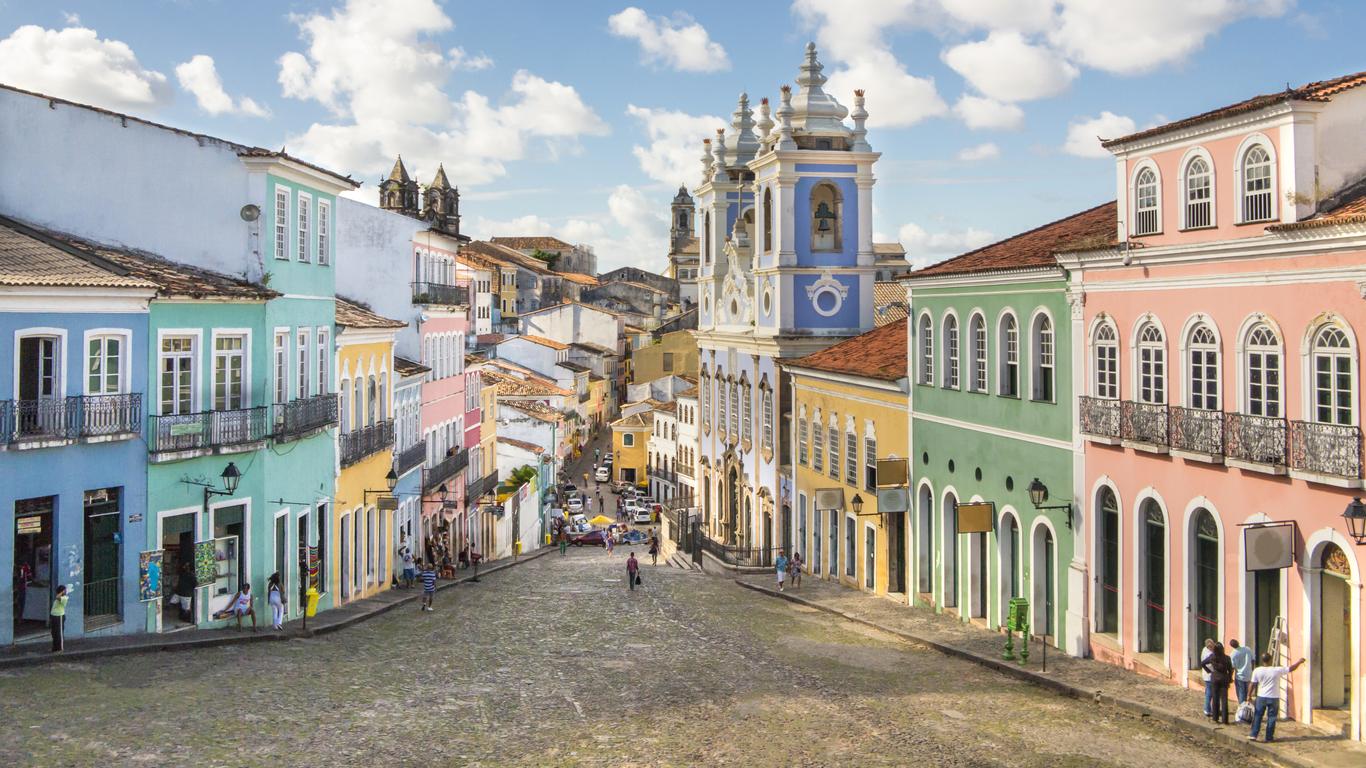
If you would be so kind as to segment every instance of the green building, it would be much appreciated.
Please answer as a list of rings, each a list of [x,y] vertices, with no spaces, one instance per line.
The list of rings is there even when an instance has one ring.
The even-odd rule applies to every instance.
[[[915,272],[905,280],[910,302],[911,458],[912,518],[909,575],[916,603],[994,628],[1003,625],[1011,598],[1029,599],[1031,632],[1050,636],[1054,645],[1081,654],[1081,599],[1072,596],[1084,595],[1084,552],[1074,550],[1075,526],[1081,525],[1081,450],[1076,438],[1072,385],[1073,339],[1081,338],[1079,307],[1070,306],[1066,273],[1055,263],[1054,252],[1086,242],[1110,242],[1114,235],[1114,204],[1106,204]]]

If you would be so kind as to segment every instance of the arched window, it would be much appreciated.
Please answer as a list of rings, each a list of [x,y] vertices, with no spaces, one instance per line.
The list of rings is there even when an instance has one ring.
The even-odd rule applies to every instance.
[[[1037,401],[1053,402],[1055,394],[1054,378],[1055,362],[1055,344],[1054,333],[1050,318],[1045,314],[1040,313],[1035,318],[1031,334],[1033,358],[1032,365],[1032,377],[1033,399]]]
[[[812,469],[818,473],[824,470],[824,441],[825,433],[822,424],[822,414],[820,409],[816,409],[812,421]]]
[[[359,372],[353,382],[353,401],[354,415],[352,429],[359,429],[365,426],[364,415],[365,411],[364,384],[364,378]]]
[[[827,432],[829,449],[829,477],[839,480],[840,475],[840,440],[837,414],[831,413]]]
[[[752,440],[752,388],[746,377],[742,374],[741,383],[737,385],[737,390],[740,390],[739,395],[741,399],[741,437],[745,440]]]
[[[1246,407],[1245,412],[1250,415],[1277,418],[1281,417],[1282,362],[1281,343],[1275,332],[1265,323],[1258,323],[1248,332],[1245,354]]]
[[[1195,157],[1187,165],[1185,175],[1185,191],[1184,228],[1191,229],[1213,226],[1212,179],[1209,163],[1202,157]]]
[[[350,381],[346,378],[342,378],[340,385],[339,396],[340,426],[340,432],[345,433],[350,432],[351,428],[350,395]]]
[[[1220,563],[1221,557],[1218,527],[1211,512],[1203,507],[1196,511],[1191,522],[1194,539],[1193,553],[1194,599],[1192,603],[1194,618],[1194,632],[1190,642],[1190,667],[1196,668],[1206,639],[1220,640],[1219,609],[1219,596],[1222,589],[1220,574]]]
[[[1098,500],[1099,518],[1098,523],[1099,547],[1097,568],[1100,588],[1099,592],[1096,631],[1100,633],[1119,633],[1119,582],[1120,564],[1119,533],[1120,523],[1117,499],[1110,487],[1101,487]]]
[[[771,188],[766,187],[764,191],[762,202],[763,211],[762,215],[763,231],[763,250],[767,253],[772,251],[772,199]]]
[[[1002,316],[999,323],[998,358],[1000,369],[999,373],[998,394],[1010,397],[1019,397],[1019,336],[1017,320],[1013,314],[1007,313]]]
[[[703,258],[703,264],[708,266],[711,262],[711,222],[710,211],[705,211],[703,219],[703,238],[701,246],[701,250]]]
[[[808,465],[808,446],[809,436],[806,406],[804,405],[800,408],[798,424],[798,463],[802,465]]]
[[[972,368],[969,384],[970,390],[976,392],[986,392],[988,379],[987,344],[987,337],[984,317],[979,314],[975,314],[970,318],[969,333],[969,349]]]
[[[876,473],[877,453],[877,442],[874,424],[871,420],[865,420],[864,429],[865,434],[864,443],[865,491],[876,491],[877,483]]]
[[[704,367],[700,373],[699,403],[702,414],[702,425],[704,433],[709,430],[712,421],[711,416],[711,407],[712,399],[710,391],[711,381]]]
[[[946,388],[957,389],[959,385],[959,336],[956,316],[950,315],[943,320],[944,365],[942,386]]]
[[[1254,145],[1244,155],[1242,165],[1242,221],[1253,222],[1271,220],[1273,213],[1272,164],[1269,152],[1262,145]]]
[[[729,422],[728,415],[728,396],[726,390],[726,381],[721,370],[719,367],[715,378],[716,384],[717,415],[716,426],[718,432],[724,434],[727,428]]]
[[[1312,351],[1314,406],[1314,421],[1325,424],[1350,425],[1354,423],[1353,393],[1355,388],[1351,343],[1342,329],[1334,325],[1325,325],[1314,336]]]
[[[1159,187],[1157,173],[1151,168],[1142,168],[1135,177],[1134,189],[1135,205],[1134,203],[1135,219],[1133,231],[1135,235],[1157,234],[1160,230],[1159,211]]]
[[[1166,542],[1165,515],[1160,504],[1149,497],[1142,503],[1140,519],[1141,526],[1139,567],[1140,571],[1139,585],[1142,593],[1141,604],[1140,652],[1163,653],[1165,649],[1166,607]]]
[[[819,183],[813,187],[810,197],[810,209],[811,221],[810,225],[812,249],[816,251],[839,251],[842,246],[842,203],[839,190],[835,185],[828,183]]]
[[[730,404],[730,416],[729,427],[730,435],[732,440],[737,440],[741,437],[740,428],[741,409],[740,402],[740,386],[738,382],[732,380],[728,380],[727,387],[729,392]]]
[[[1166,393],[1165,342],[1161,331],[1154,323],[1145,323],[1140,330],[1136,352],[1138,359],[1138,386],[1139,402],[1154,404],[1166,404]]]
[[[934,385],[934,355],[933,322],[929,314],[923,314],[920,320],[919,340],[920,344],[920,383],[926,385]]]
[[[1093,387],[1094,397],[1106,399],[1117,399],[1119,395],[1118,376],[1118,348],[1117,337],[1113,326],[1107,322],[1097,328],[1093,342],[1093,370],[1094,374]]]
[[[381,422],[389,419],[389,412],[387,394],[387,385],[388,375],[387,371],[381,371],[378,386],[377,408],[378,418]]]
[[[1208,325],[1201,324],[1193,328],[1189,336],[1187,355],[1187,386],[1190,408],[1205,410],[1219,410],[1219,349],[1217,339],[1212,329]]]
[[[761,408],[762,429],[761,444],[762,449],[771,451],[773,447],[774,406],[772,390],[765,377],[761,382],[762,401]]]
[[[858,487],[858,442],[855,418],[849,415],[846,419],[845,466],[846,464],[845,483],[852,487]]]

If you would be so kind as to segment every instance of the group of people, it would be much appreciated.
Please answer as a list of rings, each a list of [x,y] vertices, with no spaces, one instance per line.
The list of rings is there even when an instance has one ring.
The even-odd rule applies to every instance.
[[[1274,742],[1282,681],[1306,661],[1302,658],[1290,665],[1276,665],[1272,653],[1263,653],[1258,661],[1255,652],[1235,639],[1228,641],[1232,652],[1228,653],[1223,643],[1207,638],[1200,660],[1205,691],[1204,715],[1217,723],[1228,725],[1230,721],[1228,690],[1231,683],[1234,687],[1238,706],[1237,720],[1250,722],[1249,741],[1258,739],[1264,719],[1266,721],[1265,742]]]
[[[786,556],[785,550],[779,549],[774,563],[778,590],[785,591],[785,585],[789,580],[794,588],[799,587],[802,571],[803,561],[799,552],[794,551],[791,557]]]

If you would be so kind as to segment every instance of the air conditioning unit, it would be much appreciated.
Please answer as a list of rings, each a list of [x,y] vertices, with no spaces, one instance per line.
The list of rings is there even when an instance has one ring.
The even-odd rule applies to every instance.
[[[815,491],[815,510],[839,510],[844,508],[844,497],[842,488],[835,488],[833,489],[819,489]]]
[[[1295,525],[1288,523],[1270,525],[1252,526],[1244,528],[1244,545],[1246,570],[1251,571],[1288,568],[1294,563],[1294,539]]]

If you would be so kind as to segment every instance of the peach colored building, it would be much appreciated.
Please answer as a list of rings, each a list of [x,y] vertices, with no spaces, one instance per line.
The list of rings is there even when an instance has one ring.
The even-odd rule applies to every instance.
[[[1072,298],[1077,431],[1084,446],[1085,515],[1077,533],[1089,570],[1086,610],[1089,649],[1093,656],[1187,686],[1200,687],[1198,664],[1204,638],[1237,639],[1290,662],[1306,657],[1283,696],[1282,714],[1361,739],[1363,703],[1363,548],[1349,536],[1342,512],[1363,487],[1360,360],[1366,325],[1366,148],[1360,141],[1366,106],[1366,73],[1264,96],[1106,143],[1117,160],[1118,215],[1115,241],[1057,257],[1069,274]]]

